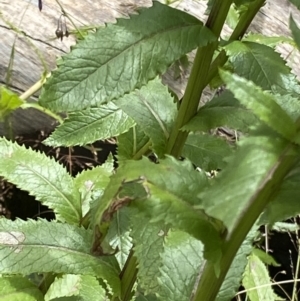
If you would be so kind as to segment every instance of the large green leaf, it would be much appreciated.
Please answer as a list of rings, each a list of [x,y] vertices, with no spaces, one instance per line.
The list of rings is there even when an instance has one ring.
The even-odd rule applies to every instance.
[[[63,57],[62,63],[45,85],[40,98],[40,103],[54,111],[75,111],[91,106],[95,106],[119,97],[140,87],[158,75],[164,73],[172,62],[197,47],[206,45],[216,39],[210,31],[196,18],[186,13],[155,1],[152,7],[141,9],[138,15],[132,15],[130,19],[120,19],[114,24],[110,24],[98,29],[96,33],[88,35],[85,40],[81,41],[72,49],[71,53]]]
[[[199,276],[201,265],[203,261],[203,244],[199,241],[185,233],[180,231],[170,231],[165,238],[164,250],[161,255],[162,266],[160,270],[160,275],[158,279],[159,285],[158,295],[160,300],[169,301],[185,301],[192,300],[193,292],[197,277]]]
[[[119,108],[110,102],[101,106],[98,108],[91,108],[84,110],[70,113],[68,118],[51,134],[51,136],[44,141],[45,144],[51,146],[69,146],[90,144],[98,140],[104,140],[121,134],[129,130],[135,123],[130,117]]]
[[[134,247],[134,255],[137,259],[137,264],[138,272],[137,277],[139,286],[148,294],[151,293],[156,294],[159,288],[158,277],[160,274],[160,268],[162,264],[161,255],[163,249],[164,238],[167,233],[168,229],[164,222],[149,224],[150,220],[142,212],[131,216],[132,231],[131,235],[133,239]]]
[[[177,112],[177,107],[166,86],[165,87],[157,77],[155,80],[151,81],[145,86],[140,89],[128,94],[121,98],[116,100],[115,103],[138,124],[145,133],[147,135],[151,138],[153,149],[158,156],[164,156],[166,146]]]
[[[99,281],[95,277],[88,275],[82,275],[66,274],[61,277],[57,277],[48,290],[45,296],[45,301],[56,301],[63,300],[63,297],[66,297],[66,300],[83,301],[104,301],[107,297],[104,288],[100,286]],[[74,297],[71,300],[70,297]]]
[[[24,147],[6,140],[5,138],[0,138],[0,175],[20,188],[27,191],[32,195],[36,197],[39,201],[53,209],[56,215],[57,219],[75,224],[79,224],[82,214],[80,197],[78,191],[74,186],[73,180],[64,167],[51,158],[43,154]]]
[[[244,106],[240,104],[240,102],[236,100],[231,92],[227,90],[219,96],[214,98],[201,107],[196,116],[189,121],[183,128],[183,130],[196,131],[208,131],[208,130],[223,126],[226,126],[230,128],[243,131],[247,131],[251,125],[253,125],[257,122],[257,118],[253,114],[253,113]]]
[[[266,123],[270,127],[279,133],[284,137],[290,140],[294,140],[296,133],[296,127],[292,119],[278,104],[272,95],[264,91],[260,88],[251,82],[243,78],[225,71],[220,71],[220,75],[226,84],[228,89],[232,91],[235,97],[244,105],[251,110],[256,114],[258,118]]]
[[[285,152],[287,144],[286,140],[281,139],[277,136],[263,137],[265,136],[258,136],[245,139],[239,143],[240,147],[228,164],[226,169],[222,173],[220,177],[216,179],[216,183],[209,188],[206,192],[201,193],[203,201],[201,208],[205,208],[206,213],[223,221],[227,227],[229,232],[235,227],[237,220],[241,219],[247,207],[254,197],[259,197],[260,193],[264,193],[265,186],[268,181],[276,170],[284,155],[288,158],[293,157],[293,155]],[[266,191],[270,194],[270,189]],[[264,201],[268,199],[265,196]]]
[[[117,172],[111,179],[111,181],[105,191],[100,205],[95,215],[95,219],[94,224],[98,225],[101,233],[104,234],[112,216],[116,209],[136,200],[134,204],[143,210],[150,217],[152,222],[164,222],[189,233],[198,239],[202,240],[205,246],[205,256],[216,261],[220,258],[220,240],[221,234],[224,230],[222,223],[209,217],[201,210],[195,210],[193,204],[199,204],[199,199],[195,196],[207,183],[206,177],[202,173],[196,172],[189,161],[180,162],[169,156],[166,160],[160,160],[160,164],[153,164],[145,158],[139,161],[123,161]]]
[[[139,158],[147,151],[149,147],[151,142],[150,139],[144,132],[139,125],[135,125],[137,126],[132,127],[129,131],[119,136],[118,137],[118,151],[117,149],[118,155],[118,160],[132,159]]]
[[[90,254],[90,249],[92,242],[92,232],[78,227],[60,223],[52,222],[48,222],[44,220],[32,221],[34,220],[23,221],[19,220],[13,221],[5,219],[0,219],[0,255],[1,259],[0,266],[0,273],[19,273],[25,275],[37,272],[42,273],[46,272],[89,275],[104,278],[109,284],[115,293],[119,295],[120,285],[115,259],[111,257],[95,257]]]
[[[2,276],[0,279],[0,301],[44,301],[44,297],[39,288],[26,278],[19,276],[10,276],[12,277],[6,276],[7,277]]]
[[[190,133],[183,148],[182,155],[192,161],[194,164],[202,169],[210,171],[210,170],[214,170],[225,167],[224,159],[232,153],[232,147],[222,138],[206,134],[196,133]]]
[[[241,76],[252,81],[264,90],[268,90],[282,94],[293,93],[298,96],[300,92],[300,88],[295,76],[291,73],[291,69],[286,64],[283,58],[273,48],[260,44],[252,42],[245,42],[235,41],[225,47],[226,52],[233,66],[236,73]]]

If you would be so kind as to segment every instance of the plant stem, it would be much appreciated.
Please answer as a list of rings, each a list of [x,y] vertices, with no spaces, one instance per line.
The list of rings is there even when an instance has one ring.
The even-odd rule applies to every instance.
[[[215,273],[215,263],[207,261],[206,262],[193,301],[214,301],[217,295],[235,255],[246,236],[257,219],[266,206],[272,199],[276,193],[286,175],[294,165],[297,157],[294,146],[290,144],[285,150],[279,159],[277,165],[276,164],[271,172],[270,170],[271,176],[268,174],[262,186],[263,188],[255,195],[251,198],[245,211],[248,214],[243,214],[237,218],[234,228],[228,235],[223,245],[222,252],[223,255],[220,261],[220,275],[217,277]]]
[[[41,106],[36,103],[25,103],[21,105],[21,108],[24,109],[33,108],[38,110],[44,113],[53,118],[61,124],[62,122],[63,124],[63,118],[49,110]]]
[[[120,300],[124,301],[128,301],[132,300],[132,289],[136,281],[137,271],[137,262],[135,256],[134,258],[134,253],[132,248],[128,257],[125,265],[120,276],[121,280],[121,298]]]
[[[216,41],[198,49],[195,58],[188,84],[181,104],[175,124],[171,132],[167,147],[167,153],[168,153],[176,157],[180,156],[182,149],[188,135],[188,133],[180,131],[183,125],[187,123],[197,112],[201,96],[206,84],[206,78],[208,74],[215,49],[217,48],[218,42]],[[219,37],[227,16],[230,7],[232,3],[232,0],[215,0],[211,12],[205,25],[214,33],[217,38]]]
[[[241,40],[249,26],[260,9],[264,4],[266,0],[258,0],[249,4],[247,11],[245,12],[243,16],[239,21],[228,41]],[[226,62],[228,58],[226,54],[225,50],[222,50],[212,63],[209,72],[208,76],[206,78],[206,85],[214,78],[217,73],[219,68],[223,66]]]

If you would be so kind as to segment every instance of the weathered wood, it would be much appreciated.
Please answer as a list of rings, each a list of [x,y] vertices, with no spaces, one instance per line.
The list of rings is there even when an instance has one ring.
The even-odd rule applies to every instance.
[[[53,70],[58,57],[68,52],[70,48],[75,42],[74,37],[65,38],[61,41],[55,38],[55,31],[57,27],[57,21],[61,14],[61,10],[56,0],[43,0],[43,9],[41,13],[38,8],[38,0],[0,0],[0,10],[2,18],[0,18],[0,34],[1,38],[0,51],[0,84],[8,84],[11,89],[21,94],[41,78],[41,75],[45,70],[38,54],[43,58],[47,70]],[[117,1],[95,0],[60,0],[61,5],[77,26],[114,22],[116,18],[129,16],[137,7],[152,5],[150,0],[127,0]],[[272,0],[261,10],[251,27],[251,31],[260,32],[269,36],[280,35],[289,35],[288,22],[289,11],[293,10],[294,18],[299,21],[300,15],[298,11],[288,4],[288,0]],[[30,132],[40,129],[49,129],[53,127],[53,120],[41,113],[33,110],[19,110],[13,116],[13,127],[16,134]],[[184,0],[173,4],[205,21],[206,17],[204,13],[206,6],[206,1]],[[174,80],[171,74],[166,74],[165,79],[180,96],[184,91],[187,78]],[[299,53],[290,57],[290,62],[296,73],[300,78]],[[10,80],[7,82],[6,78],[13,45],[15,45],[14,61]],[[291,46],[283,45],[277,48],[285,58],[290,54]],[[25,34],[17,34],[11,28],[12,24]],[[231,29],[227,28],[223,35],[229,34]],[[3,134],[3,127],[0,123],[0,134]],[[72,29],[72,24],[67,20],[68,27]],[[34,99],[38,98],[36,93]]]

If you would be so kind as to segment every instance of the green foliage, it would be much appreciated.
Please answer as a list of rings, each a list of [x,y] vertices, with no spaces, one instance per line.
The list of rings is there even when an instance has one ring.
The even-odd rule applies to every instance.
[[[10,91],[5,88],[6,87],[1,86],[0,89],[0,121],[4,121],[4,118],[10,114],[12,112],[23,104],[23,102],[17,95]]]
[[[73,177],[53,159],[2,138],[0,140],[0,175],[30,194],[54,211],[56,219],[52,221],[39,220],[15,221],[0,219],[0,300],[15,300],[9,294],[23,300],[109,300],[116,301],[197,300],[226,301],[234,297],[242,280],[251,300],[272,300],[276,298],[269,285],[252,291],[253,286],[271,284],[265,263],[272,263],[270,257],[252,250],[258,227],[266,224],[283,229],[277,222],[300,213],[299,196],[300,89],[297,79],[274,48],[279,42],[299,46],[299,30],[291,17],[290,25],[294,39],[253,35],[242,38],[247,28],[265,1],[261,0],[208,0],[209,17],[205,27],[196,17],[155,1],[150,8],[140,9],[137,14],[102,27],[86,35],[58,62],[58,67],[44,85],[37,107],[62,123],[44,143],[50,146],[86,145],[102,139],[114,139],[117,145],[116,163],[111,155],[102,165],[86,170]],[[180,101],[162,82],[160,76],[172,65],[197,47],[197,53],[184,97]],[[5,117],[17,107],[26,108],[30,105],[2,87],[0,103],[0,117]],[[227,90],[199,107],[199,101],[206,85],[215,86],[223,83]],[[235,31],[228,41],[220,40],[220,34],[227,17]],[[220,126],[226,132],[232,131],[235,137],[218,137]],[[68,117],[63,120],[54,112],[64,112]],[[212,170],[219,170],[213,177]],[[31,283],[30,279],[41,279]]]
[[[55,111],[71,111],[80,110],[90,106],[95,106],[119,97],[140,87],[156,76],[165,72],[168,66],[183,55],[195,48],[206,44],[216,39],[210,31],[195,17],[155,1],[150,9],[141,9],[138,15],[133,15],[129,20],[120,18],[116,24],[109,24],[105,27],[99,28],[95,34],[89,35],[75,46],[70,54],[64,56],[60,68],[53,73],[53,77],[45,84],[40,100],[42,105]]]

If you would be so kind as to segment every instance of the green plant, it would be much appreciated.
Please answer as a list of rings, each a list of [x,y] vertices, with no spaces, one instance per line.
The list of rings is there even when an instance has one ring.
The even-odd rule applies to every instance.
[[[44,220],[12,221],[0,218],[0,292],[10,300],[9,294],[17,294],[25,300],[130,300],[219,300],[229,300],[235,295],[245,270],[244,283],[247,283],[248,260],[258,225],[271,225],[300,212],[297,196],[299,192],[300,90],[298,81],[279,54],[262,38],[259,43],[252,41],[250,36],[243,40],[247,28],[263,4],[265,0],[209,0],[210,11],[206,25],[190,15],[157,2],[128,19],[119,19],[116,24],[109,24],[86,37],[59,61],[58,68],[43,86],[38,108],[43,108],[57,118],[57,113],[64,112],[69,115],[44,143],[51,146],[85,145],[101,139],[116,137],[118,146],[118,168],[114,170],[111,156],[103,165],[84,171],[73,179],[61,165],[49,157],[0,138],[0,175],[36,197],[40,201],[54,210],[57,220],[50,222]],[[197,52],[183,99],[177,102],[159,77],[174,62],[196,47]],[[199,100],[205,86],[226,84],[226,92],[199,108]],[[27,104],[3,89],[1,95],[1,105],[4,113]],[[230,8],[235,10],[238,20],[232,34],[227,41],[219,39]],[[209,131],[223,126],[240,131],[238,142],[233,144]],[[291,31],[299,48],[300,31],[291,17]],[[222,170],[211,180],[207,173],[218,169]],[[249,258],[249,262],[260,262],[254,252]],[[273,290],[268,290],[268,300],[274,300]],[[286,42],[285,38],[279,38],[277,42]],[[254,294],[250,295],[251,300],[257,300]],[[36,280],[36,273],[43,275]]]

